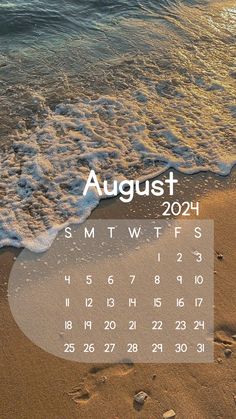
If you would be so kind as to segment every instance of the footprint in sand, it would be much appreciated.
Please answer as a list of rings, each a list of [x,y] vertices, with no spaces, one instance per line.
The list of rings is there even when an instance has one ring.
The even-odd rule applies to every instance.
[[[134,368],[134,364],[130,362],[131,363],[111,364],[104,364],[106,365],[92,367],[89,371],[90,374],[94,376],[94,375],[98,375],[103,372],[106,371],[106,375],[113,376],[124,376],[131,373],[132,372]]]
[[[72,399],[75,403],[86,402],[91,398],[90,393],[88,389],[86,387],[84,383],[80,383],[79,385],[72,388],[72,389],[68,394]]]
[[[231,345],[235,344],[235,340],[234,335],[235,337],[235,332],[231,330],[226,326],[225,326],[220,329],[221,330],[216,330],[214,336],[214,343],[220,345],[229,346],[233,346]]]
[[[108,380],[114,376],[122,377],[132,372],[135,366],[131,363],[123,363],[121,364],[104,364],[100,366],[96,366],[92,367],[83,379],[81,383],[77,386],[73,387],[72,390],[67,393],[75,403],[85,403],[89,401],[97,392],[98,386],[103,383],[104,383]]]

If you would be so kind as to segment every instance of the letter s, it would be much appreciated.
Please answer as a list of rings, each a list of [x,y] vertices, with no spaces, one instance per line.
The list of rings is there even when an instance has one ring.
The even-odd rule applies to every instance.
[[[65,238],[69,238],[68,239],[72,237],[71,228],[70,227],[66,227],[65,230]]]

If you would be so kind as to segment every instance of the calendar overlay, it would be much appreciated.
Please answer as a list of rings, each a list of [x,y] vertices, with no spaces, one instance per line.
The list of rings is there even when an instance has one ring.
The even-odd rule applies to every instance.
[[[26,250],[21,253],[12,270],[9,283],[9,303],[14,318],[22,331],[38,346],[52,354],[69,360],[94,363],[135,362],[153,363],[172,362],[182,363],[189,362],[203,363],[213,362],[213,222],[209,220],[113,220],[89,220],[79,226],[67,228],[61,232],[48,252],[41,254],[34,254]]]

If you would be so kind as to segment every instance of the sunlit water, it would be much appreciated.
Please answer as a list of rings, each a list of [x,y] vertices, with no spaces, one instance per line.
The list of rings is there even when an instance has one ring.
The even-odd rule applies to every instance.
[[[94,169],[102,179],[114,179],[150,177],[172,167],[187,173],[209,170],[225,175],[229,173],[236,160],[235,130],[236,104],[236,1],[143,1],[74,0],[68,1],[15,1],[2,2],[0,6],[0,46],[1,146],[0,163],[1,175],[0,244],[23,245],[38,251],[47,248],[58,230],[65,222],[81,222],[99,202],[95,193],[83,198],[82,191],[90,169]]]

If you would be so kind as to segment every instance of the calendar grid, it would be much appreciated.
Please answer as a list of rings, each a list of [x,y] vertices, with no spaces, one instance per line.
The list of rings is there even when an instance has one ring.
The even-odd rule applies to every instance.
[[[21,305],[21,314],[17,313],[17,317],[21,320],[21,325],[38,345],[60,357],[81,362],[148,362],[152,363],[173,362],[213,362],[213,223],[209,220],[89,220],[83,226],[75,228],[71,238],[62,236],[53,255],[47,254],[38,258],[38,270],[41,277],[24,286],[12,303],[12,310],[16,312]],[[22,313],[22,305],[34,304],[36,297],[39,311],[45,314],[44,320],[35,332],[34,319],[30,323]],[[51,296],[53,304],[50,308],[44,306],[43,293]],[[45,279],[50,270],[50,281]]]

